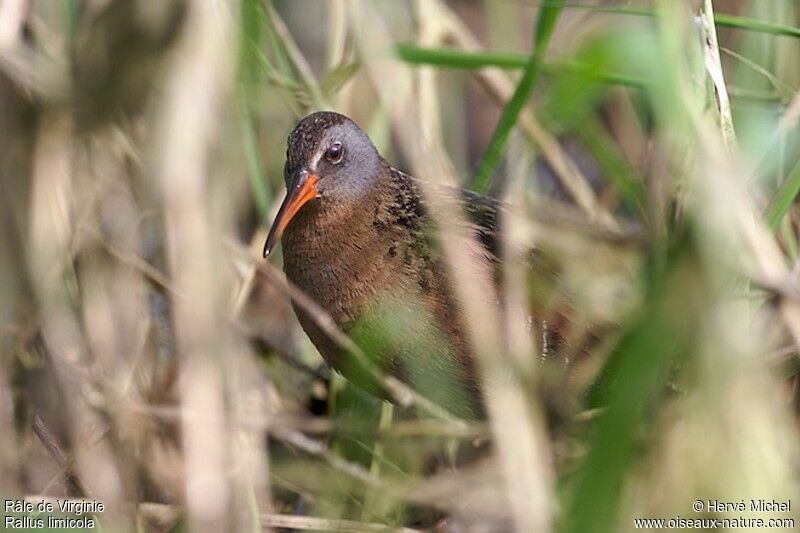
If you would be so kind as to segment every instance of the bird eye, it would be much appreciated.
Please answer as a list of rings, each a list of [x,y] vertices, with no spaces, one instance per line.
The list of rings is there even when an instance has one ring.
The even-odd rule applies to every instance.
[[[341,161],[343,157],[344,151],[342,144],[338,142],[336,142],[327,149],[325,153],[325,157],[327,161],[333,164],[337,164]]]

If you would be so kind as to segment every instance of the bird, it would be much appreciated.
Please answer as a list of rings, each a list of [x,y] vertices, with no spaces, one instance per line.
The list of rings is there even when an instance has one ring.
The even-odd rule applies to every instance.
[[[367,353],[378,368],[409,382],[426,397],[461,416],[478,417],[482,410],[475,362],[435,229],[432,211],[438,201],[448,201],[461,207],[480,248],[480,258],[496,265],[500,246],[499,234],[503,210],[499,201],[464,189],[440,187],[435,199],[423,194],[422,181],[391,166],[362,129],[346,115],[323,110],[302,118],[288,136],[284,176],[287,191],[265,241],[264,258],[268,257],[278,242],[282,242],[283,264],[287,279],[308,295]],[[300,324],[327,364],[363,389],[385,398],[386,393],[364,369],[322,330],[313,316],[300,306],[292,304]]]

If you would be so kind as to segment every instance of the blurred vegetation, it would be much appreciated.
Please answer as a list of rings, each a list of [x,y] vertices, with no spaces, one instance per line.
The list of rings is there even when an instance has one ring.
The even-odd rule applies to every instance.
[[[493,1],[265,0],[4,0],[0,5],[0,487],[4,499],[79,498],[102,501],[107,509],[97,515],[106,530],[251,530],[280,528],[340,531],[628,531],[636,518],[758,517],[800,520],[798,513],[719,513],[691,510],[692,501],[799,500],[800,208],[800,5],[794,0]],[[352,116],[394,166],[425,180],[486,192],[506,202],[503,312],[496,315],[467,297],[464,312],[476,338],[486,415],[477,421],[461,418],[441,406],[456,392],[426,381],[424,366],[405,384],[370,367],[370,355],[405,317],[384,316],[354,344],[338,331],[329,332],[391,391],[392,405],[354,387],[328,369],[298,326],[289,304],[315,306],[284,281],[278,258],[260,259],[266,229],[282,198],[285,137],[299,118],[321,108]]]

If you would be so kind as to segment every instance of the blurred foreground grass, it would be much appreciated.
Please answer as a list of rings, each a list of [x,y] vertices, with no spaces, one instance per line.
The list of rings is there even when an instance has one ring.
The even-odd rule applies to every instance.
[[[265,528],[360,531],[400,528],[464,531],[624,531],[634,529],[634,518],[800,518],[790,513],[692,511],[692,501],[800,500],[797,379],[800,326],[798,251],[800,171],[800,8],[794,0],[532,2],[171,0],[48,1],[4,0],[0,5],[0,487],[4,499],[70,497],[102,501],[106,510],[96,515],[107,529],[255,530]],[[299,118],[316,109],[335,109],[357,120],[392,164],[421,178],[487,192],[507,202],[503,314],[494,316],[468,297],[469,276],[460,279],[484,379],[487,420],[460,420],[427,401],[425,380],[396,388],[396,406],[378,401],[329,372],[296,323],[276,260],[259,259],[265,231],[282,195],[285,136]],[[533,310],[564,337],[555,347],[528,319]],[[533,250],[541,260],[533,274],[525,265]]]

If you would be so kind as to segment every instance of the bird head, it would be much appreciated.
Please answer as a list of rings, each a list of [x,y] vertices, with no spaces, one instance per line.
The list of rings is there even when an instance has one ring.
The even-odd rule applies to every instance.
[[[310,202],[324,203],[329,202],[345,203],[357,201],[364,196],[381,171],[381,157],[367,135],[351,120],[343,115],[331,112],[319,112],[309,115],[300,121],[288,137],[286,160],[284,171],[287,192],[269,232],[264,249],[264,257],[268,256],[290,222],[300,210]]]

